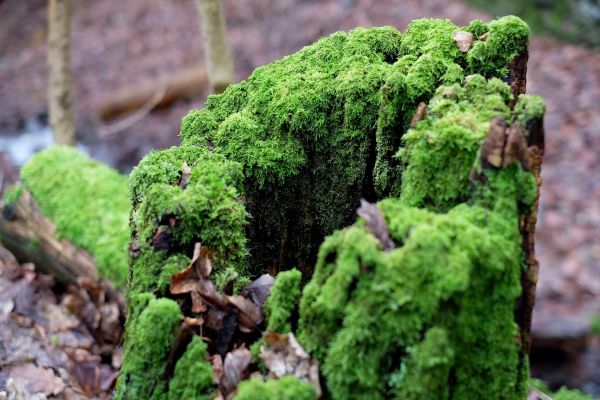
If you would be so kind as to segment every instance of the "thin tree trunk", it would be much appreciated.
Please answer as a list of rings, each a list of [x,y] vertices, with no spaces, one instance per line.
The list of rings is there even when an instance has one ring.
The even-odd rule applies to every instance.
[[[48,44],[47,57],[49,77],[48,90],[48,104],[50,124],[53,131],[55,144],[75,145],[75,134],[70,71],[70,46],[71,0],[49,0],[48,31]]]
[[[212,91],[215,93],[221,93],[228,85],[232,83],[234,78],[232,57],[226,34],[225,19],[221,0],[196,0],[197,5],[200,16],[200,21],[204,43],[205,62],[207,66],[208,76]]]

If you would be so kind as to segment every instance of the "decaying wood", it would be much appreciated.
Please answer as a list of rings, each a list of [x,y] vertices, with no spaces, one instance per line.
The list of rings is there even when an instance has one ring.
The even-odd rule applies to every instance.
[[[225,19],[221,0],[196,0],[197,7],[199,12],[204,45],[205,62],[206,62],[211,89],[215,93],[221,93],[227,86],[233,82],[234,78],[233,62],[230,48],[227,40]]]
[[[202,66],[196,66],[171,75],[136,85],[124,87],[116,92],[109,95],[102,99],[98,106],[98,113],[100,118],[106,121],[130,113],[135,113],[151,104],[153,106],[149,110],[166,107],[178,100],[190,100],[196,98],[206,92],[208,85],[208,80],[205,68]],[[157,101],[153,101],[156,97],[161,97]],[[161,96],[157,96],[157,93],[162,94]]]
[[[47,53],[48,73],[48,105],[50,125],[52,129],[55,143],[60,144],[75,145],[75,133],[73,105],[71,86],[70,55],[71,0],[49,0],[48,27],[48,49]]]
[[[24,189],[19,199],[10,205],[2,205],[0,219],[0,238],[3,245],[21,261],[33,262],[40,271],[53,274],[60,280],[66,283],[76,283],[78,278],[84,278],[94,280],[98,279],[97,269],[92,257],[88,252],[77,248],[70,242],[56,237],[56,227],[42,212],[33,197]]]

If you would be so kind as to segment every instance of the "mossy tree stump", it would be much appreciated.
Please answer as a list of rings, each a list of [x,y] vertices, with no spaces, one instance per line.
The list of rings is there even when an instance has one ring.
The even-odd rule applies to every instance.
[[[205,109],[191,112],[182,122],[181,146],[149,154],[129,176],[132,199],[129,292],[129,315],[123,370],[117,386],[117,398],[175,398],[185,391],[187,398],[207,398],[211,392],[205,363],[188,355],[205,352],[197,340],[179,341],[183,317],[199,317],[184,300],[169,295],[170,277],[188,267],[197,242],[209,249],[214,281],[220,290],[234,291],[259,274],[298,267],[307,282],[297,309],[293,296],[280,296],[267,304],[267,325],[297,332],[301,344],[320,361],[327,395],[334,399],[443,398],[523,398],[526,391],[528,338],[536,270],[533,242],[543,140],[543,101],[524,94],[528,27],[516,17],[506,17],[486,24],[476,20],[461,29],[446,20],[417,20],[402,34],[392,28],[359,29],[329,36],[295,54],[258,69],[247,80],[229,87],[222,95],[209,97]],[[253,381],[240,386],[239,398],[310,398],[310,393],[294,379],[263,383]],[[364,217],[352,225],[361,197],[378,204],[377,229]],[[383,245],[375,230],[385,229],[394,246]],[[185,390],[198,373],[206,384]],[[471,41],[456,45],[456,31]],[[208,343],[208,353],[215,354],[217,343]]]

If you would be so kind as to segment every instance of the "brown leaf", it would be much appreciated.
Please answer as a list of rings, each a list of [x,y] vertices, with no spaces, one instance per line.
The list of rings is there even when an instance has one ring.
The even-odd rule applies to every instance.
[[[220,382],[220,388],[222,393],[226,398],[228,394],[233,393],[244,376],[246,370],[251,362],[252,356],[249,350],[244,347],[241,347],[228,353],[225,357],[223,368],[223,376]]]
[[[468,52],[474,39],[474,35],[472,33],[465,31],[457,31],[455,32],[454,33],[453,38],[457,43],[458,47],[461,52]]]
[[[91,397],[98,393],[101,389],[101,381],[100,360],[92,358],[79,360],[75,358],[69,358],[67,365],[69,373],[72,376],[86,396]]]
[[[361,205],[357,212],[358,216],[364,219],[366,228],[381,242],[384,251],[388,251],[393,249],[395,245],[389,235],[389,231],[382,213],[376,204],[370,203],[363,199],[361,199]]]
[[[192,169],[186,162],[184,162],[182,168],[182,174],[181,179],[179,183],[179,187],[184,190],[188,185]]]
[[[178,280],[177,275],[177,274],[171,278],[170,293],[174,295],[188,293],[194,291],[201,295],[206,302],[220,307],[225,308],[229,303],[226,297],[217,291],[217,289],[211,281],[203,279],[192,279]]]
[[[207,247],[202,247],[200,242],[195,244],[195,246],[192,261],[190,266],[193,266],[199,277],[208,278],[212,270],[212,265],[211,261],[209,257],[210,252]]]
[[[258,325],[264,320],[264,316],[261,308],[251,301],[247,299],[240,295],[234,296],[227,296],[228,301],[240,311],[239,317],[239,321],[240,325],[251,330],[254,329],[258,329]]]
[[[427,114],[426,112],[427,108],[427,104],[424,102],[420,102],[410,123],[410,128],[415,128],[417,123],[418,122],[425,119]]]
[[[57,395],[63,391],[65,387],[63,380],[55,375],[51,369],[38,367],[31,363],[8,367],[8,372],[11,377],[16,379],[20,378],[28,382],[31,393],[37,393],[42,392],[49,396],[53,395]]]
[[[518,121],[510,126],[507,131],[507,138],[504,151],[503,162],[503,167],[508,166],[518,161],[522,166],[526,171],[530,169],[529,155],[527,143],[525,136],[525,132],[521,127]]]
[[[224,373],[223,368],[223,361],[221,355],[217,354],[216,354],[212,356],[211,355],[210,360],[212,364],[213,374],[213,383],[217,385],[221,382]]]
[[[252,282],[243,288],[241,292],[241,295],[253,301],[257,305],[261,307],[263,306],[264,302],[270,293],[271,289],[274,284],[275,280],[271,275],[267,274],[263,274],[257,279]]]
[[[269,372],[268,376],[277,379],[283,376],[292,375],[304,381],[311,383],[314,387],[318,397],[320,397],[322,392],[320,387],[318,362],[310,357],[308,353],[303,349],[296,339],[293,333],[281,334],[274,332],[267,332],[263,337],[267,346],[261,347],[260,356]]]
[[[491,167],[500,168],[502,164],[504,147],[506,139],[506,126],[507,128],[506,120],[502,117],[497,117],[492,120],[486,137],[482,145],[481,152],[481,162],[484,167]]]
[[[48,333],[54,333],[69,330],[78,326],[80,321],[71,314],[68,314],[68,310],[64,307],[51,303],[45,303],[41,305],[43,315],[48,322]]]
[[[487,31],[486,33],[485,33],[479,37],[479,40],[484,41],[486,41],[487,40],[489,35]]]
[[[192,312],[197,313],[202,313],[206,311],[207,309],[206,303],[204,301],[202,297],[199,293],[193,291],[189,294],[191,294],[192,306]]]

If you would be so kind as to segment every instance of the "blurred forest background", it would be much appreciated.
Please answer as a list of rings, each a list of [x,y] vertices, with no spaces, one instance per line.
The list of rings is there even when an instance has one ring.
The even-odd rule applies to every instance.
[[[515,14],[525,19],[533,27],[528,68],[528,92],[543,96],[546,101],[546,153],[543,166],[543,184],[536,242],[540,267],[537,304],[534,312],[532,372],[555,388],[565,384],[600,397],[600,29],[600,0],[337,0],[223,0],[228,38],[233,55],[236,80],[244,79],[255,68],[296,51],[324,35],[357,27],[392,25],[403,31],[412,19],[424,17],[448,18],[461,25],[478,18],[488,21],[496,16]],[[177,145],[180,119],[191,109],[203,107],[207,85],[202,83],[204,65],[202,36],[195,0],[72,0],[71,64],[76,134],[80,149],[127,174],[149,150]],[[52,143],[52,134],[47,121],[47,72],[46,53],[48,0],[0,0],[0,191],[17,179],[18,169],[32,153]],[[151,98],[164,82],[191,82],[184,95],[139,114],[112,112],[122,93],[135,93]],[[0,365],[10,358],[0,336]]]

